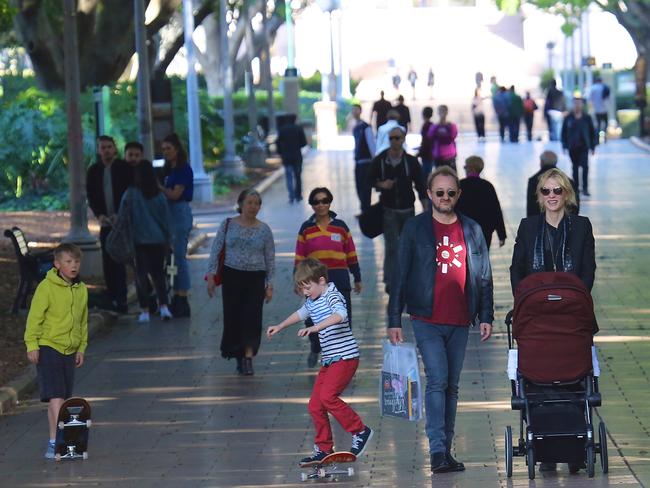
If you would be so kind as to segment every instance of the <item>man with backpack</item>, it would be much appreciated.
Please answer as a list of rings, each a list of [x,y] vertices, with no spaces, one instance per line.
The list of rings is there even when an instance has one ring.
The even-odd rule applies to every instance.
[[[595,115],[595,125],[596,133],[599,135],[602,129],[604,135],[604,141],[606,141],[608,120],[608,103],[610,95],[610,88],[604,83],[600,77],[596,77],[594,83],[591,88],[589,94],[589,99],[593,112]]]

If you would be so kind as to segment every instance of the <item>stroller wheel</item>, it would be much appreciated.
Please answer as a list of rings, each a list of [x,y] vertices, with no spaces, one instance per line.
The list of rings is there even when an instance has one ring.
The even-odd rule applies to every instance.
[[[601,421],[599,424],[599,448],[601,467],[603,473],[606,474],[608,473],[608,458],[607,437],[607,433],[605,423]]]
[[[505,427],[505,453],[506,475],[508,478],[512,477],[513,467],[513,453],[512,434],[512,430],[510,426]]]
[[[535,459],[534,450],[532,446],[529,446],[527,452],[528,475],[530,480],[534,480],[535,478]]]
[[[589,445],[586,449],[586,457],[587,473],[589,478],[593,478],[595,473],[595,449],[593,445]]]

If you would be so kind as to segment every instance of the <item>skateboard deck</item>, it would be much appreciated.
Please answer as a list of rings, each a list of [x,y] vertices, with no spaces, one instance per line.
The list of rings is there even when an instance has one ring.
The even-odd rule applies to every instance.
[[[339,464],[356,462],[357,458],[352,452],[340,451],[328,455],[319,462],[300,466],[306,468],[312,468],[310,473],[301,472],[301,480],[304,481],[316,479],[330,478],[334,478],[338,476],[345,476],[352,477],[354,474],[354,467],[344,467],[338,466]]]
[[[89,430],[91,423],[91,408],[89,403],[85,399],[73,397],[65,401],[61,407],[57,420],[57,431],[55,453],[55,460],[58,461],[66,459],[74,460],[79,458],[86,459],[88,458],[87,448],[88,444]]]

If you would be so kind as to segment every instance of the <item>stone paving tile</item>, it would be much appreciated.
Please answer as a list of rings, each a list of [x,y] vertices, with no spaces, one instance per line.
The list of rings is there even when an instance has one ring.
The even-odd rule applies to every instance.
[[[377,432],[366,454],[354,465],[359,475],[336,484],[347,487],[502,487],[511,486],[588,487],[650,485],[648,345],[650,341],[647,276],[650,272],[650,217],[646,211],[650,178],[650,158],[623,141],[600,147],[591,172],[593,198],[583,202],[583,212],[591,217],[597,237],[598,270],[594,298],[601,327],[599,337],[604,405],[598,412],[607,423],[610,435],[610,474],[588,480],[584,474],[569,477],[564,466],[554,474],[539,474],[534,483],[528,480],[523,458],[516,458],[514,478],[507,480],[504,473],[503,432],[505,425],[518,425],[518,415],[509,408],[509,385],[504,371],[507,344],[502,321],[512,302],[507,271],[514,235],[524,209],[523,194],[527,177],[536,170],[538,154],[548,146],[540,143],[512,145],[460,143],[460,160],[471,153],[483,154],[487,163],[485,175],[497,188],[505,214],[509,236],[506,247],[492,251],[497,319],[494,339],[483,345],[472,332],[462,382],[457,427],[456,454],[469,468],[463,473],[432,477],[428,474],[427,444],[422,422],[411,423],[378,416],[377,393],[386,300],[381,282],[382,241],[361,238],[353,216],[358,211],[349,153],[320,154],[304,168],[305,188],[328,185],[336,195],[333,207],[352,228],[360,257],[364,280],[364,293],[353,297],[353,323],[362,351],[360,369],[344,396]],[[42,406],[36,401],[27,401],[14,413],[0,418],[0,486],[221,487],[300,486],[297,460],[311,449],[313,433],[306,406],[315,371],[305,368],[308,346],[290,328],[277,340],[263,342],[252,379],[233,376],[235,365],[220,358],[221,314],[220,298],[208,301],[201,284],[208,246],[191,258],[194,282],[192,319],[141,325],[126,321],[90,345],[86,366],[78,371],[77,393],[89,398],[95,408],[89,461],[58,464],[41,459],[46,421]],[[280,320],[300,305],[290,285],[294,242],[299,224],[310,214],[306,205],[288,206],[282,180],[265,193],[261,217],[273,227],[277,248],[278,271],[275,298],[265,310],[266,325]],[[202,216],[197,219],[205,231],[214,232],[221,216]],[[337,448],[347,450],[351,438],[335,425]],[[568,170],[568,158],[562,157],[560,167]]]

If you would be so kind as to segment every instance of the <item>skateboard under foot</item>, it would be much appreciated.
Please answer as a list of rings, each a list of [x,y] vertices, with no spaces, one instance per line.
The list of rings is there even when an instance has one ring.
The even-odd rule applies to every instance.
[[[317,463],[301,466],[305,468],[311,468],[311,472],[301,472],[301,480],[304,481],[318,479],[334,478],[340,476],[353,477],[355,472],[353,467],[347,467],[338,466],[338,464],[355,462],[357,458],[353,453],[342,451],[330,454]]]

